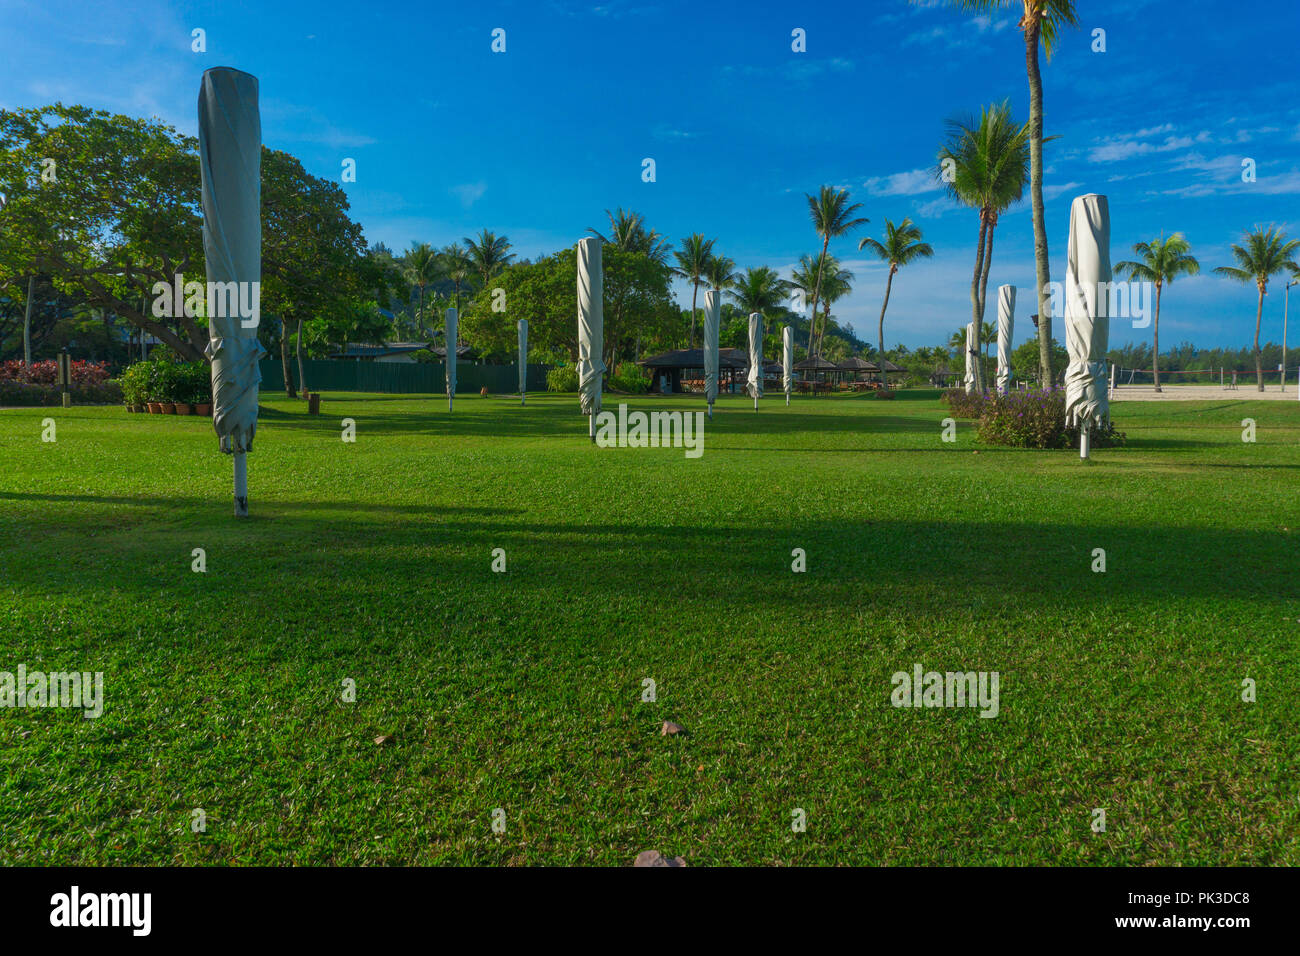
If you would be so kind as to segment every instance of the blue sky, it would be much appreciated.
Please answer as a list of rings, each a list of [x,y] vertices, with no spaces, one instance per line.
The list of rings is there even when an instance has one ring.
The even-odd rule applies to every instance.
[[[192,134],[200,74],[210,66],[233,65],[260,77],[265,143],[297,154],[316,175],[338,179],[345,157],[357,161],[357,181],[344,186],[368,238],[401,250],[418,238],[441,245],[486,227],[509,235],[517,253],[532,256],[572,244],[616,206],[634,209],[673,241],[700,230],[743,267],[764,264],[784,269],[818,247],[803,197],[824,182],[849,188],[878,235],[886,218],[918,220],[937,255],[896,277],[886,325],[886,344],[933,345],[969,320],[968,291],[978,225],[974,214],[949,201],[929,177],[945,119],[1008,98],[1018,119],[1029,113],[1022,44],[1013,14],[972,19],[937,0],[815,3],[660,3],[638,0],[450,4],[309,2],[0,2],[0,107],[32,106],[60,99],[136,115],[154,115]],[[1053,278],[1062,278],[1070,199],[1088,191],[1109,195],[1114,259],[1127,258],[1131,243],[1165,232],[1184,231],[1205,269],[1228,262],[1228,245],[1253,224],[1275,224],[1300,237],[1300,83],[1296,75],[1300,6],[1291,0],[1262,9],[1222,0],[1080,0],[1082,28],[1066,32],[1044,74],[1047,135],[1045,183]],[[1253,335],[1254,290],[1209,275],[1178,281],[1165,295],[1161,342],[1240,346]],[[856,276],[855,291],[835,312],[873,342],[886,270],[857,251],[856,237],[831,246]],[[1007,213],[999,227],[990,285],[1033,286],[1032,229],[1027,200]],[[1265,303],[1264,339],[1281,340],[1282,285],[1276,280]],[[1114,325],[1111,344],[1144,339],[1150,332]],[[1032,335],[1022,291],[1016,343]],[[807,53],[791,51],[794,28],[806,30]],[[494,28],[506,30],[506,53],[490,50]],[[193,29],[206,30],[206,53],[191,51]],[[1255,160],[1257,182],[1242,182],[1242,159]],[[1106,53],[1092,52],[1094,28],[1106,30]],[[657,182],[641,181],[645,157],[655,159]]]

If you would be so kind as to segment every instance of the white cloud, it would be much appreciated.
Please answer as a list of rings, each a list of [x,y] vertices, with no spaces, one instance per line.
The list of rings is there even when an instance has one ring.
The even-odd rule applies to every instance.
[[[914,195],[942,190],[942,185],[937,179],[934,169],[918,168],[881,177],[873,177],[866,180],[863,184],[870,194],[875,196]]]
[[[459,184],[451,187],[449,191],[459,199],[463,207],[467,209],[483,196],[487,188],[486,183],[480,181],[472,183]]]

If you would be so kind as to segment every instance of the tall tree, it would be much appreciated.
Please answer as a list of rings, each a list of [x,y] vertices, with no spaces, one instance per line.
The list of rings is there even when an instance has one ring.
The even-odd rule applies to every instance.
[[[641,214],[631,211],[626,212],[620,207],[615,211],[605,210],[610,225],[609,234],[607,237],[590,226],[586,231],[600,238],[602,242],[626,252],[634,252],[643,254],[658,264],[665,263],[671,248],[669,243],[654,230],[647,227]]]
[[[472,273],[472,264],[469,254],[459,243],[451,243],[443,248],[440,253],[443,271],[447,278],[453,285],[455,306],[459,314],[462,288],[466,285]]]
[[[878,325],[878,350],[883,356],[884,350],[883,325],[892,287],[892,279],[899,269],[919,259],[933,257],[933,250],[930,244],[922,241],[922,231],[909,218],[905,218],[897,225],[887,218],[885,222],[885,234],[882,242],[868,236],[859,241],[859,250],[869,249],[889,265],[886,288]],[[880,369],[882,387],[888,387],[883,361]]]
[[[979,118],[952,119],[947,122],[947,137],[939,152],[939,175],[950,195],[977,211],[980,224],[976,258],[970,293],[976,340],[968,346],[979,355],[984,320],[987,284],[992,261],[994,233],[1002,212],[1023,195],[1027,175],[1029,126],[1019,126],[1013,121],[1009,101],[982,108]],[[982,391],[985,387],[982,364],[976,362],[976,386]]]
[[[427,242],[413,242],[410,248],[403,258],[402,267],[406,278],[418,291],[419,301],[417,321],[423,337],[427,337],[427,324],[425,320],[424,305],[425,290],[436,278],[440,265],[437,253]]]
[[[468,256],[472,267],[482,284],[482,288],[488,288],[494,276],[516,257],[510,252],[511,244],[505,236],[498,236],[484,228],[477,238],[464,238]]]
[[[766,266],[760,266],[747,269],[737,277],[728,294],[745,313],[759,312],[763,314],[781,307],[781,303],[788,292],[788,282],[780,278],[776,271]]]
[[[712,255],[704,274],[710,288],[721,292],[730,289],[736,280],[735,263],[731,258],[719,255]]]
[[[870,220],[854,215],[863,205],[859,203],[851,203],[848,190],[823,185],[816,196],[806,194],[810,217],[816,232],[823,240],[822,255],[824,261],[831,239],[842,237]],[[822,283],[821,271],[814,285],[811,312],[814,320]],[[816,355],[816,342],[809,342],[810,355]]]
[[[693,347],[694,343],[695,326],[698,290],[711,260],[715,239],[706,239],[701,233],[695,233],[682,240],[682,249],[674,253],[677,265],[673,270],[673,274],[691,282],[693,288],[690,326],[687,347]]]
[[[1285,233],[1272,226],[1267,229],[1258,226],[1243,234],[1243,244],[1232,244],[1231,252],[1238,265],[1215,268],[1215,273],[1243,283],[1255,282],[1258,290],[1257,315],[1253,350],[1256,364],[1258,391],[1264,391],[1262,357],[1259,341],[1263,302],[1269,278],[1274,275],[1291,270],[1295,265],[1294,257],[1300,248],[1300,239],[1287,240]]]
[[[1116,264],[1113,271],[1116,276],[1127,276],[1133,280],[1153,283],[1155,288],[1155,305],[1153,329],[1153,373],[1155,392],[1161,391],[1159,376],[1159,327],[1162,289],[1165,284],[1171,284],[1180,275],[1193,276],[1200,272],[1199,262],[1190,253],[1190,244],[1181,233],[1175,233],[1166,239],[1163,233],[1149,242],[1137,242],[1132,249],[1140,258],[1136,261],[1123,261]]]
[[[1019,10],[1022,15],[1018,25],[1022,32],[1030,99],[1030,175],[1032,216],[1035,241],[1035,256],[1039,323],[1038,329],[1040,379],[1045,383],[1053,382],[1051,335],[1050,273],[1042,187],[1043,169],[1043,101],[1039,51],[1040,43],[1050,62],[1061,27],[1079,25],[1074,0],[950,0],[962,9],[980,14],[1005,10]]]

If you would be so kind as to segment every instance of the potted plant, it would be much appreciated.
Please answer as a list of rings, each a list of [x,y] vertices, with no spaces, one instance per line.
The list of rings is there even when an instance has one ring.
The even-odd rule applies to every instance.
[[[119,381],[122,390],[124,403],[130,412],[144,412],[147,398],[150,371],[148,362],[135,362],[124,370]]]
[[[210,416],[212,411],[212,404],[210,370],[206,362],[197,362],[194,368],[190,395],[195,415]]]

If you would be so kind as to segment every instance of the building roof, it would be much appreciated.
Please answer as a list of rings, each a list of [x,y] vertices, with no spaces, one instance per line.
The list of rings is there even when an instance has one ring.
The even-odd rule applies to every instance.
[[[637,362],[645,368],[684,368],[695,369],[704,367],[704,355],[702,347],[669,351]],[[748,367],[748,357],[747,350],[734,348],[719,348],[719,367],[729,369],[744,369]]]

